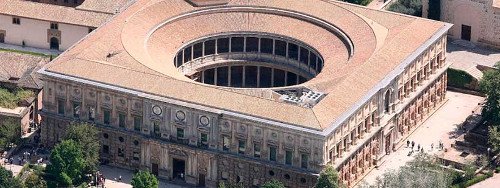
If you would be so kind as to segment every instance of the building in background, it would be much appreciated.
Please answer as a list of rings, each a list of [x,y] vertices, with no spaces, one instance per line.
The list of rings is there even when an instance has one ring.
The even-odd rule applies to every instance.
[[[473,42],[479,44],[496,48],[500,48],[500,0],[441,0],[441,16],[440,20],[454,24],[454,25],[449,32],[449,36],[454,39],[459,39]],[[429,9],[429,0],[423,0],[423,16],[427,17]]]
[[[37,125],[39,125],[40,119],[38,112],[41,108],[42,102],[42,94],[43,84],[36,72],[43,66],[49,62],[50,58],[45,56],[35,56],[27,54],[23,54],[14,52],[8,52],[0,51],[0,87],[4,92],[7,91],[14,94],[20,91],[31,91],[33,95],[21,97],[13,107],[0,106],[0,123],[4,120],[11,118],[15,119],[21,125],[22,135],[30,133],[37,128]],[[1,100],[8,100],[7,96],[3,96]]]
[[[278,179],[290,187],[313,187],[319,172],[326,166],[334,166],[339,172],[340,180],[350,187],[371,169],[378,165],[435,109],[444,101],[446,88],[446,36],[451,24],[370,9],[336,1],[304,0],[296,1],[267,0],[263,1],[213,0],[138,0],[107,23],[53,61],[40,71],[44,81],[42,142],[49,147],[61,141],[70,122],[79,121],[95,124],[100,130],[101,154],[102,160],[123,168],[148,170],[161,177],[201,186],[214,187],[221,181],[241,183],[246,187],[257,187],[270,179]]]
[[[46,49],[51,49],[59,51],[64,51],[108,20],[115,14],[121,11],[122,8],[132,0],[50,0],[0,0],[0,43],[4,43],[8,44]]]

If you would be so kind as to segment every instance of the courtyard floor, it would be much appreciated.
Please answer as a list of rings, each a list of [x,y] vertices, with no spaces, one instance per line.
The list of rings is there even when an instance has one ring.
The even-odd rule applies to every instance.
[[[406,139],[415,142],[415,151],[418,143],[421,145],[426,153],[433,154],[438,153],[437,147],[440,140],[443,142],[445,148],[449,148],[454,141],[457,125],[461,124],[472,112],[484,98],[482,97],[471,95],[448,91],[446,96],[449,100],[432,115]],[[385,161],[378,169],[376,168],[369,172],[358,185],[364,184],[363,182],[370,184],[374,184],[377,177],[382,175],[385,171],[396,170],[405,165],[409,161],[413,159],[416,153],[410,156],[407,155],[411,150],[411,148],[407,148],[405,143],[404,145],[394,152],[386,156]],[[431,149],[431,144],[434,144],[434,149]],[[406,143],[406,140],[401,141]]]
[[[100,171],[105,177],[106,178],[105,185],[106,188],[133,188],[130,184],[134,171],[119,168],[103,165],[104,166],[100,166]],[[173,184],[170,183],[165,180],[161,179],[159,179],[160,182],[159,187],[162,188],[179,188],[190,187],[188,186],[184,186]],[[123,177],[121,181],[119,181],[119,176]]]

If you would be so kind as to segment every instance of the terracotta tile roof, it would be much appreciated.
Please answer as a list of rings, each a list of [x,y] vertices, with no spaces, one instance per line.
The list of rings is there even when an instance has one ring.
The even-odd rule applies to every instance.
[[[21,88],[42,89],[42,83],[37,74],[36,75],[36,71],[49,62],[49,58],[47,57],[36,56],[25,54],[18,53],[14,52],[10,52],[0,51],[0,83],[9,83],[14,84]]]
[[[77,45],[60,56],[47,67],[47,71],[77,77],[165,97],[203,105],[322,131],[355,104],[390,72],[439,30],[446,27],[445,23],[433,21],[355,6],[346,3],[315,0],[303,0],[299,1],[287,0],[232,0],[227,5],[211,7],[195,7],[183,0],[139,0],[126,10]],[[176,53],[184,44],[211,34],[238,31],[271,33],[288,36],[313,46],[323,56],[325,63],[323,71],[314,78],[301,85],[329,94],[313,108],[305,108],[261,98],[246,92],[237,92],[197,83],[186,78],[173,66],[173,60]],[[348,48],[331,29],[313,22],[309,18],[317,18],[335,26],[348,36],[354,47],[353,55],[349,57]],[[189,13],[191,15],[182,19],[165,22],[171,18]],[[277,14],[283,10],[299,14],[300,19],[288,14]],[[219,11],[198,14],[198,10],[218,10]],[[116,54],[108,59],[107,54]],[[225,8],[232,11],[221,10]]]
[[[116,1],[108,0],[86,0],[83,4],[76,8],[28,1],[22,0],[0,0],[0,14],[9,15],[20,17],[29,18],[48,21],[93,27],[97,27],[101,25],[110,18],[112,17],[116,10],[126,4],[129,0],[120,0]]]

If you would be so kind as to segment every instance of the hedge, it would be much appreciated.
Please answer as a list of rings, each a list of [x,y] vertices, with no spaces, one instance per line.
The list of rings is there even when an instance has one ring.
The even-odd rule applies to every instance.
[[[486,179],[492,176],[492,174],[488,173],[487,174],[474,177],[473,179],[469,180],[466,182],[465,181],[464,187],[468,187],[475,184],[485,180]]]
[[[475,78],[468,73],[462,70],[460,70],[449,68],[447,71],[448,78],[448,82],[447,85],[454,87],[468,89],[466,86],[466,85],[471,83]]]
[[[372,0],[341,0],[344,1],[355,4],[362,5],[364,6],[369,4]]]

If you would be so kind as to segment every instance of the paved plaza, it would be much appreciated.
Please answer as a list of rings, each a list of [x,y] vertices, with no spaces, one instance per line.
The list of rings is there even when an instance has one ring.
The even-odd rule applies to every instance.
[[[440,140],[443,142],[445,148],[450,146],[454,142],[453,136],[458,125],[464,121],[478,105],[483,99],[482,97],[471,95],[448,91],[446,96],[449,100],[439,109],[432,115],[416,130],[407,139],[415,142],[415,151],[418,143],[424,148],[424,152],[431,154],[434,154],[438,152],[437,147]],[[385,172],[391,170],[395,170],[414,158],[416,151],[412,156],[407,156],[411,149],[406,147],[406,140],[403,140],[405,144],[396,151],[386,157],[385,162],[377,169],[373,169],[361,182],[365,181],[370,184],[373,184],[378,176],[380,176]],[[434,144],[434,149],[431,150],[431,144]]]
[[[104,165],[100,167],[100,172],[104,175],[106,179],[105,186],[107,188],[133,188],[130,184],[131,180],[133,176],[133,171]],[[162,188],[181,188],[190,187],[188,186],[184,186],[172,184],[163,179],[159,179],[160,181],[159,187]],[[120,182],[119,180],[120,175],[122,178]]]
[[[469,73],[477,78],[482,78],[482,73],[476,68],[477,64],[492,67],[495,63],[500,61],[500,51],[496,50],[488,49],[473,45],[473,44],[464,45],[464,41],[457,40],[453,41],[449,41],[447,47],[447,53],[446,55],[447,61],[451,63],[451,68],[463,70]]]

